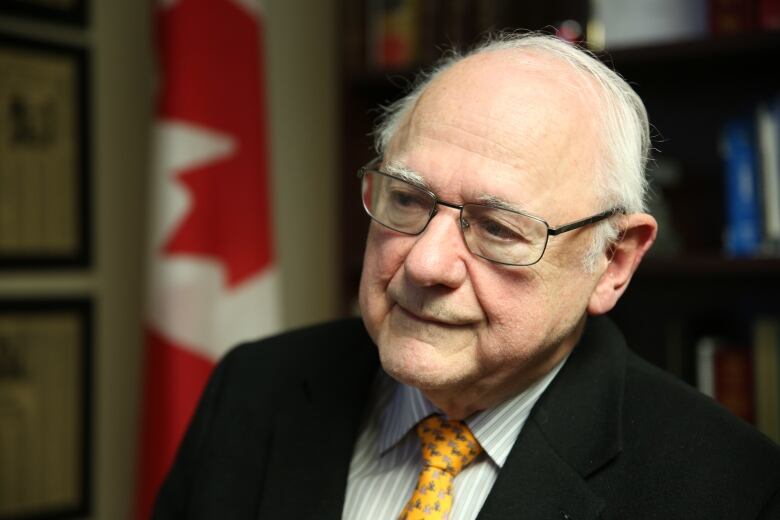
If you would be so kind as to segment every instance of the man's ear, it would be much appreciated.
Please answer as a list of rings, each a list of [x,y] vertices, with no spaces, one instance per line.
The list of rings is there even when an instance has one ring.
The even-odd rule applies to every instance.
[[[604,314],[613,308],[626,289],[633,274],[639,265],[643,257],[654,241],[657,233],[657,223],[652,216],[642,213],[626,215],[621,223],[623,230],[619,240],[611,246],[610,251],[606,252],[608,256],[606,269],[598,281],[589,301],[587,309],[588,313],[592,315]]]

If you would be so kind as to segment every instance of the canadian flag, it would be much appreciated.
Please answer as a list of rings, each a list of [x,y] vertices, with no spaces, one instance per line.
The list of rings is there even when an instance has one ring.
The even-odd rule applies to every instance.
[[[215,361],[236,343],[275,332],[280,324],[277,283],[272,248],[263,52],[263,16],[256,0],[158,0],[156,11],[160,85],[154,133],[155,149],[151,206],[152,213],[144,394],[137,497],[137,517],[148,518],[157,490],[168,470]]]

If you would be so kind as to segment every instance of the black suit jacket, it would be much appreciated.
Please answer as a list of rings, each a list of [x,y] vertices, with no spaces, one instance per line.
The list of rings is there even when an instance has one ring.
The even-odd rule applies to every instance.
[[[607,318],[590,318],[582,339],[559,374],[536,404],[483,507],[478,519],[749,519],[780,519],[780,451],[773,443],[699,393],[634,356],[626,348],[621,334]],[[378,367],[376,350],[359,320],[347,320],[310,328],[239,347],[227,355],[214,372],[171,471],[159,494],[154,517],[160,519],[341,518],[350,459],[372,380]]]

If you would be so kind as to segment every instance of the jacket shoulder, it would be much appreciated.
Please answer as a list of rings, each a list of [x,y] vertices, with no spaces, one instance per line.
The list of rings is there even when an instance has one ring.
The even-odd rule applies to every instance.
[[[634,496],[634,506],[641,507],[643,498],[652,503],[654,489],[664,488],[668,507],[680,514],[687,510],[688,518],[698,518],[706,510],[719,511],[723,518],[756,518],[780,489],[780,448],[754,428],[690,386],[630,353],[627,359],[623,414],[623,446],[616,463],[625,469],[643,467],[648,470],[627,477],[634,488],[648,490]]]
[[[357,354],[370,354],[373,349],[371,341],[360,318],[347,318],[313,325],[289,331],[276,335],[238,345],[226,354],[225,361],[231,365],[250,366],[257,368],[267,367],[270,362],[277,368],[290,364],[298,370],[322,368],[322,362],[330,363],[336,359],[340,359]]]
[[[628,354],[627,361],[625,392],[625,407],[626,419],[644,426],[654,425],[653,431],[659,434],[680,434],[699,443],[715,444],[720,443],[729,446],[728,453],[746,455],[751,451],[770,457],[780,457],[780,448],[750,425],[727,410],[715,401],[674,376],[652,365],[633,354]],[[736,440],[742,440],[745,444],[731,445]],[[776,471],[780,475],[780,465]],[[746,453],[739,453],[744,449]]]
[[[375,370],[377,363],[376,350],[360,319],[352,318],[324,323],[241,344],[229,351],[220,361],[212,377],[213,383],[219,387],[223,401],[255,409],[276,402],[283,394],[307,380],[327,378],[334,381],[345,378],[353,379],[355,373]]]

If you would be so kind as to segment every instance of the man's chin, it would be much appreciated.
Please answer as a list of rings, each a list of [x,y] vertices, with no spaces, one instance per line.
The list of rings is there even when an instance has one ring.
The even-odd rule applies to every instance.
[[[379,348],[380,361],[385,372],[401,383],[423,389],[440,389],[450,385],[459,378],[458,362],[450,356],[443,354],[438,346],[413,337],[389,337],[381,338]]]

